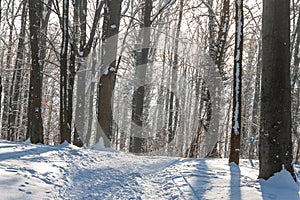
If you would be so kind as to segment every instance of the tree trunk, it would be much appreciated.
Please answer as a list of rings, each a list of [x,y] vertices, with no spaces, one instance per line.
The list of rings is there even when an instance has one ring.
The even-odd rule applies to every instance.
[[[274,173],[281,171],[283,166],[287,170],[295,177],[294,171],[292,165],[292,149],[291,126],[291,96],[290,73],[290,0],[280,0],[276,1],[268,0],[263,0],[263,15],[262,38],[262,83],[261,100],[261,123],[260,132],[259,155],[259,178],[267,179],[274,175]]]
[[[255,85],[254,92],[254,96],[252,110],[252,117],[251,134],[250,136],[254,137],[254,139],[253,143],[256,144],[257,144],[257,138],[259,134],[259,130],[260,122],[259,124],[260,118],[259,114],[260,108],[259,110],[260,105],[260,101],[261,85],[261,75],[262,61],[261,59],[262,55],[261,44],[259,41],[258,52],[257,62],[256,71]],[[252,150],[252,155],[254,158],[254,148]],[[255,147],[256,145],[253,146]]]
[[[239,165],[240,148],[241,126],[241,117],[242,113],[241,112],[242,104],[241,100],[242,86],[242,66],[243,44],[243,0],[235,0],[236,14],[236,19],[235,17],[236,23],[235,41],[234,62],[234,76],[233,83],[234,81],[233,88],[233,101],[232,124],[232,128],[230,144],[230,149],[229,162],[234,162]]]
[[[179,42],[179,38],[181,30],[182,19],[183,13],[183,6],[184,0],[180,0],[178,21],[176,29],[175,39],[174,52],[174,58],[172,67],[171,88],[169,106],[169,111],[168,132],[168,143],[172,142],[175,137],[177,127],[178,119],[178,112],[179,102],[178,95],[176,96],[178,93],[177,89],[178,71],[179,56],[178,54]]]
[[[152,0],[145,0],[145,3],[143,11],[143,24],[140,31],[141,31],[142,42],[141,51],[137,50],[136,53],[136,83],[135,90],[133,95],[132,106],[132,124],[131,131],[130,144],[129,151],[135,153],[143,153],[147,152],[146,145],[146,138],[143,132],[144,110],[144,106],[146,85],[145,84],[147,68],[150,40],[150,33],[152,4]]]
[[[3,89],[2,80],[2,74],[1,72],[0,79],[0,108],[2,108],[2,93]],[[0,23],[1,25],[2,17],[2,0],[0,0]],[[0,137],[1,139],[5,139],[4,136],[4,135],[1,130]],[[3,55],[4,54],[2,50],[1,59],[1,65],[2,67]],[[0,111],[0,115],[2,114]],[[2,117],[1,118],[2,120]]]
[[[229,15],[230,9],[229,0],[224,0],[223,4],[221,20],[221,24],[219,29],[218,38],[216,44],[217,47],[216,48],[215,52],[214,61],[217,66],[223,80],[227,80],[227,78],[223,68],[224,62],[224,58],[226,41],[228,33],[229,27],[229,23],[230,13]]]
[[[9,106],[10,102],[10,95],[11,93],[9,85],[10,81],[10,76],[9,72],[7,72],[4,84],[4,95],[3,104],[2,123],[2,129],[1,133],[6,135],[5,139],[12,141],[13,140],[13,136],[11,135],[10,128],[9,118],[10,112]],[[6,58],[6,69],[9,70],[11,69],[12,56],[13,38],[13,34],[15,19],[16,18],[14,15],[15,8],[13,5],[10,12],[11,16],[6,16],[11,18],[7,19],[9,30],[8,42]],[[13,4],[15,2],[11,1],[10,0],[9,4]]]
[[[10,112],[8,118],[8,124],[10,128],[8,131],[8,135],[10,135],[12,140],[12,136],[15,135],[18,130],[19,123],[18,125],[17,120],[17,119],[20,115],[20,111],[18,109],[18,104],[20,104],[19,99],[19,98],[21,94],[20,88],[21,90],[21,79],[22,73],[20,68],[23,66],[24,49],[25,43],[26,20],[27,14],[27,0],[24,0],[23,3],[22,14],[21,25],[18,44],[17,50],[17,54],[15,66],[13,73],[9,98],[9,108]]]
[[[69,39],[68,32],[69,7],[69,0],[63,0],[63,5],[62,26],[62,43],[60,57],[60,128],[61,142],[62,144],[65,140],[66,141],[71,144],[71,136],[70,131],[68,131],[67,107],[67,81],[68,57],[67,52],[68,54],[68,43]]]
[[[27,137],[29,137],[32,143],[43,143],[43,126],[41,114],[42,87],[42,79],[41,66],[39,54],[39,46],[40,36],[39,32],[41,13],[41,1],[29,0],[29,17],[30,25],[29,29],[30,33],[31,57],[31,62],[30,81],[29,93],[28,116],[28,122]]]
[[[74,11],[74,23],[72,39],[71,44],[72,49],[71,52],[71,59],[69,69],[70,69],[69,82],[68,107],[69,124],[71,124],[72,114],[73,96],[74,95],[70,93],[73,92],[74,82],[74,77],[76,73],[75,69],[75,65],[76,55],[78,55],[79,59],[77,73],[77,85],[75,117],[75,123],[74,132],[73,143],[78,146],[82,146],[83,144],[82,140],[85,140],[87,122],[90,118],[86,114],[87,107],[85,95],[86,85],[87,69],[82,69],[91,50],[92,46],[96,41],[95,35],[103,6],[103,1],[97,1],[96,5],[96,9],[88,41],[87,40],[87,35],[86,30],[87,26],[86,22],[87,18],[87,0],[81,1],[73,1]],[[76,36],[78,27],[80,27],[80,39],[79,52],[77,52],[77,41]],[[80,19],[80,26],[78,26],[78,22]]]
[[[105,66],[104,66],[104,72],[100,79],[98,86],[98,119],[100,126],[108,140],[111,140],[112,136],[112,122],[113,118],[112,114],[112,99],[116,76],[117,70],[116,66],[117,46],[117,38],[111,38],[115,35],[118,34],[119,30],[121,10],[121,0],[106,0],[104,15],[103,30],[103,38],[102,36],[103,43],[108,42],[104,46],[104,53],[103,58]]]
[[[79,18],[79,4],[78,0],[74,0],[73,3],[73,14],[74,12],[73,21],[72,34],[70,43],[71,49],[69,66],[68,81],[67,104],[68,103],[66,108],[67,116],[67,123],[69,127],[69,129],[67,129],[67,134],[71,134],[72,121],[73,115],[73,98],[75,79],[76,71],[77,45],[77,41]],[[73,144],[82,148],[83,144],[77,131],[75,125],[74,129]]]
[[[214,43],[215,32],[214,28],[215,24],[213,15],[215,15],[212,10],[213,2],[208,2],[207,6],[209,10],[209,32],[210,30],[209,39],[209,54],[211,57],[217,68],[217,76],[221,76],[222,80],[225,81],[228,79],[223,69],[224,65],[225,49],[229,27],[230,23],[229,24],[230,16],[230,7],[229,0],[224,0],[223,2],[220,23],[217,39]],[[219,109],[219,105],[213,105],[212,101],[220,103],[218,99],[222,94],[220,93],[222,92],[220,88],[217,89],[215,84],[214,86],[209,88],[213,91],[207,91],[207,119],[203,126],[207,132],[205,140],[205,150],[202,150],[205,155],[209,156],[212,154],[218,155],[216,150],[219,134],[220,120],[215,120],[211,118],[211,114],[213,113],[217,114],[218,111],[212,110],[215,108]],[[213,131],[211,127],[215,127]]]

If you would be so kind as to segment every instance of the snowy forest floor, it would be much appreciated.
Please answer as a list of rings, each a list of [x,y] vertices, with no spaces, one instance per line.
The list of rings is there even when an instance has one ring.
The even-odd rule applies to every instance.
[[[257,179],[258,173],[258,162],[254,161],[252,166],[249,160],[242,160],[240,166],[229,164],[227,159],[186,159],[174,157],[144,156],[138,156],[109,149],[95,148],[80,148],[67,144],[63,144],[59,146],[35,145],[24,143],[9,142],[0,140],[0,200],[19,199],[64,199],[92,200],[97,199],[101,200],[124,199],[143,199],[147,200],[182,199],[188,200],[225,199],[237,200],[239,199],[256,200],[260,199],[299,200],[299,184],[295,183],[287,171],[283,170],[267,181]]]

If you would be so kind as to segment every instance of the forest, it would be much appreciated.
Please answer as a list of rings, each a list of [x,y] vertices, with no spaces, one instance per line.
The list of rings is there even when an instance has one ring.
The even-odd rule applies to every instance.
[[[300,46],[300,2],[296,0],[277,0],[275,4],[268,0],[88,0],[0,0],[0,59],[1,67],[0,76],[1,139],[12,141],[25,141],[30,139],[31,143],[41,143],[49,145],[58,145],[65,141],[80,147],[93,145],[101,141],[107,147],[131,153],[147,155],[162,155],[195,158],[211,157],[216,158],[229,158],[230,162],[239,163],[239,158],[266,160],[261,163],[260,177],[267,178],[280,169],[283,163],[287,169],[292,172],[292,160],[299,164],[300,136],[299,128],[300,84],[299,80]],[[274,169],[267,168],[270,163],[274,164]]]

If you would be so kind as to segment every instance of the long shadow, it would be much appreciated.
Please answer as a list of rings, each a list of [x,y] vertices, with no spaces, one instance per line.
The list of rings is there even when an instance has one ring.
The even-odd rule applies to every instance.
[[[2,145],[1,144],[0,149],[8,148],[12,148],[20,146],[18,145]]]
[[[181,171],[179,171],[179,172],[182,177],[178,177],[178,180],[174,179],[176,180],[174,181],[179,183],[177,185],[182,192],[179,199],[190,199],[197,200],[206,199],[206,192],[212,190],[213,185],[211,183],[212,179],[217,178],[216,174],[208,168],[206,161],[208,159],[199,159],[191,158],[189,159],[184,159],[182,160],[178,163],[176,163],[176,168]]]
[[[195,171],[192,171],[191,176],[190,178],[194,178],[194,180],[188,181],[188,178],[187,181],[190,182],[191,182],[191,187],[194,193],[197,197],[197,199],[205,199],[204,196],[206,191],[211,189],[210,179],[213,178],[214,174],[211,172],[210,172],[208,167],[204,159],[197,159],[197,165],[195,165]],[[197,182],[202,184],[196,184],[199,187],[194,187]]]
[[[9,148],[11,148],[20,146],[20,143],[22,142],[13,142],[5,140],[0,139],[0,144],[1,142],[0,149]]]
[[[57,150],[57,148],[50,148],[46,146],[36,146],[36,147],[29,149],[18,151],[14,152],[0,153],[0,162],[6,160],[15,159],[19,159],[24,156],[33,155],[39,155],[43,153],[45,153],[51,151]]]
[[[229,164],[230,168],[230,199],[233,200],[242,199],[241,192],[241,172],[239,166],[234,163],[231,163]]]

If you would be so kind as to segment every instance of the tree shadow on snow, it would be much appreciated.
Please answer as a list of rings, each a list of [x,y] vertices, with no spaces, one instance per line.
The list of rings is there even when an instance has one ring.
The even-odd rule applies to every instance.
[[[44,148],[47,146],[43,145],[39,146],[40,145],[35,145],[34,148],[28,149],[27,149],[20,151],[10,152],[0,153],[0,162],[5,160],[16,159],[23,159],[22,157],[27,157],[25,158],[24,159],[31,159],[29,160],[38,159],[42,159],[40,156],[40,154],[55,150],[57,150],[58,149],[53,147],[51,148]],[[32,156],[34,157],[31,157]]]
[[[181,193],[178,199],[197,199],[201,200],[210,198],[212,195],[217,197],[221,195],[223,191],[219,189],[218,185],[215,185],[214,181],[219,179],[219,175],[212,169],[208,166],[208,162],[212,159],[196,159],[192,158],[190,159],[185,159],[176,164],[175,169],[176,167],[181,177],[177,180],[175,179],[174,181]],[[180,183],[180,178],[182,180]]]
[[[241,194],[241,172],[239,166],[234,163],[231,163],[229,164],[230,168],[230,198],[231,200],[242,199]]]

